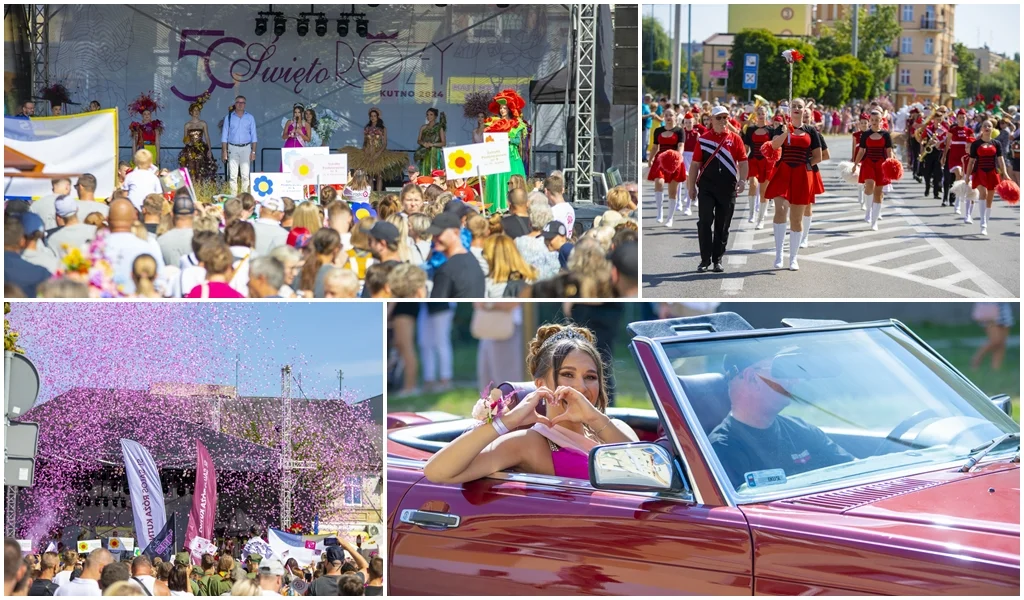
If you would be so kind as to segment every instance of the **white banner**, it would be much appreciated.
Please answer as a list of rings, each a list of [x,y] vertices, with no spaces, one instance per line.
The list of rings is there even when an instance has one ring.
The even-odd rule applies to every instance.
[[[323,146],[317,147],[307,147],[281,148],[282,156],[282,166],[281,164],[282,173],[291,173],[295,167],[295,162],[305,158],[308,164],[312,164],[313,157],[318,156],[330,155],[330,151],[329,147]]]
[[[321,185],[332,185],[336,184],[347,185],[349,180],[348,173],[347,153],[315,156],[312,161],[315,171]],[[316,177],[313,178],[315,183]]]
[[[302,184],[293,181],[290,173],[274,173],[264,172],[262,173],[250,173],[250,193],[259,201],[264,198],[273,197],[279,198],[288,197],[298,201],[304,199],[304,189]]]
[[[92,539],[90,540],[79,540],[77,543],[77,551],[81,554],[88,553],[102,548],[102,541],[98,539]]]
[[[33,548],[33,543],[31,539],[18,539],[17,541],[21,549],[22,553],[31,553]]]
[[[479,175],[483,176],[511,172],[511,167],[508,149],[508,133],[488,133],[486,139],[490,140],[482,143],[444,148],[444,157],[447,177],[450,179],[463,178]]]
[[[269,545],[273,549],[275,557],[285,562],[289,558],[295,558],[302,567],[311,564],[315,561],[316,555],[313,549],[305,547],[305,543],[302,536],[288,533],[273,529],[268,529],[268,535]]]
[[[113,193],[118,153],[118,109],[108,109],[95,112],[67,116],[25,119],[4,117],[4,145],[39,164],[41,172],[68,175],[93,174],[97,180],[96,197],[106,199]],[[33,179],[5,177],[5,197],[39,197],[52,193],[50,178]],[[5,165],[5,172],[13,170]]]
[[[193,564],[200,564],[201,560],[203,554],[217,554],[217,546],[215,545],[209,540],[200,536],[196,536],[191,539],[188,547],[190,551],[191,560]]]
[[[252,537],[243,545],[242,552],[243,559],[253,553],[260,555],[264,560],[270,558],[281,558],[274,554],[274,552],[270,545],[260,537]]]
[[[149,452],[137,442],[121,438],[121,445],[129,487],[134,523],[139,546],[145,548],[164,526],[166,518],[162,487],[158,470]]]
[[[115,537],[107,538],[107,548],[113,552],[120,552],[124,551],[131,552],[135,549],[134,538]]]

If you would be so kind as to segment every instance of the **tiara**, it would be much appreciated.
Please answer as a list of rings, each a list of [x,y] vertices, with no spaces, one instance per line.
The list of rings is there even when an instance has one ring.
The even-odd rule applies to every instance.
[[[575,328],[565,328],[560,331],[546,340],[543,345],[547,345],[553,343],[564,340],[577,339],[586,341],[587,338]]]

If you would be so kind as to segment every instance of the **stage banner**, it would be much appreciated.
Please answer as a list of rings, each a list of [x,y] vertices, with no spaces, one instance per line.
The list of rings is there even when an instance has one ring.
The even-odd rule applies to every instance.
[[[487,133],[484,143],[472,144],[448,148],[444,148],[444,157],[446,169],[446,174],[449,179],[466,178],[479,175],[483,176],[511,172],[511,166],[508,147],[508,133]]]
[[[102,541],[98,539],[92,539],[88,540],[79,540],[77,543],[77,549],[78,553],[83,554],[91,552],[102,548]]]
[[[216,514],[217,498],[216,473],[211,456],[205,446],[197,440],[197,456],[195,489],[186,532],[184,547],[195,550],[190,543],[197,536],[203,538],[209,545],[209,540],[213,538],[213,531]]]
[[[348,158],[346,154],[341,153],[339,154],[332,154],[315,156],[311,159],[315,170],[314,184],[318,176],[320,185],[347,185],[349,180],[348,171]]]
[[[302,184],[294,182],[290,173],[281,173],[264,172],[250,174],[250,192],[258,202],[262,199],[272,197],[288,197],[296,201],[304,199],[304,189]]]
[[[273,549],[275,557],[285,562],[289,558],[295,558],[302,567],[313,563],[316,559],[316,555],[314,549],[306,548],[303,536],[269,528],[268,533],[269,546]]]
[[[166,522],[165,509],[161,483],[158,470],[150,454],[143,446],[131,440],[120,439],[129,487],[136,534],[140,546],[146,548]]]
[[[175,551],[175,532],[176,514],[172,513],[162,528],[156,535],[148,545],[144,547],[141,553],[145,555],[152,561],[155,557],[159,557],[165,561],[170,561]],[[135,556],[140,554],[138,550],[140,546],[136,546]]]
[[[4,117],[4,148],[22,154],[39,172],[75,176],[86,173],[93,174],[97,180],[96,197],[106,199],[113,193],[118,153],[118,113],[116,108],[83,114],[27,119]],[[52,193],[50,177],[37,178],[5,177],[5,197],[28,197],[37,198]]]

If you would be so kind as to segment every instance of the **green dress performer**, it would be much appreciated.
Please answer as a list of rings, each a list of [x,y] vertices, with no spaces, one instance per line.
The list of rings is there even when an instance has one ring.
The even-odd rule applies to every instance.
[[[512,175],[526,176],[524,157],[527,152],[527,141],[528,127],[521,115],[526,102],[512,89],[506,89],[495,96],[489,106],[489,111],[496,116],[489,118],[485,124],[485,141],[487,132],[507,133],[509,137],[509,158],[511,170],[506,173],[485,176],[485,205],[490,212],[505,212],[508,208],[507,194],[509,181]]]
[[[424,176],[429,176],[436,170],[445,168],[444,163],[443,149],[446,145],[446,118],[444,113],[439,111],[435,108],[429,108],[426,113],[427,123],[421,127],[418,138],[419,147],[415,153],[414,158],[420,174]]]

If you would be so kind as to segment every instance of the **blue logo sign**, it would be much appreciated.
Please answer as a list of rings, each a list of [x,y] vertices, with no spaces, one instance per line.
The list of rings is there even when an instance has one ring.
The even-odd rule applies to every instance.
[[[759,54],[751,54],[749,53],[744,55],[742,88],[750,90],[757,89],[758,74],[759,58]]]

